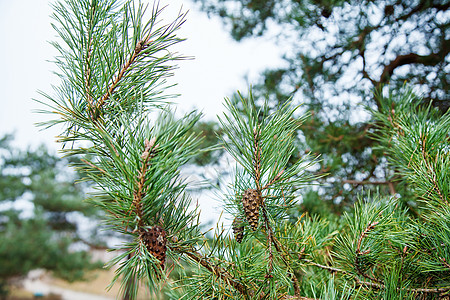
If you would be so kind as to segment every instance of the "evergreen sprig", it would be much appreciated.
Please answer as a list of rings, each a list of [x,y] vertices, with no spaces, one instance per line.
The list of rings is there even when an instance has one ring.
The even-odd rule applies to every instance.
[[[450,125],[450,112],[443,114],[430,105],[423,106],[421,101],[410,89],[406,89],[402,92],[397,94],[392,93],[386,97],[379,96],[383,108],[381,112],[373,112],[374,117],[379,121],[379,130],[374,136],[382,142],[384,151],[391,158],[390,162],[398,172],[404,176],[414,190],[417,197],[428,204],[434,209],[436,205],[449,206],[450,178],[449,174],[450,160],[448,153],[449,141],[448,136]]]
[[[123,234],[125,242],[113,249],[121,251],[109,264],[117,267],[112,284],[120,281],[122,293],[128,298],[136,299],[139,284],[144,283],[156,297],[164,283],[171,288],[166,294],[176,299],[306,299],[302,296],[335,299],[399,299],[412,299],[417,296],[446,294],[450,293],[450,213],[448,209],[449,179],[448,131],[450,123],[449,114],[440,115],[429,107],[421,107],[419,99],[409,91],[379,99],[381,110],[373,113],[377,130],[374,134],[386,152],[396,178],[408,184],[412,193],[400,193],[391,197],[367,195],[340,219],[324,220],[317,216],[302,215],[296,220],[288,218],[289,211],[302,200],[301,187],[314,184],[318,176],[310,172],[319,160],[309,155],[294,161],[297,130],[308,115],[298,116],[298,108],[288,101],[276,109],[269,109],[268,101],[259,106],[251,93],[246,99],[239,94],[237,101],[225,100],[227,111],[220,119],[223,147],[236,162],[235,177],[224,200],[225,208],[236,220],[243,238],[232,238],[223,227],[217,229],[212,239],[206,238],[198,223],[198,210],[189,208],[192,203],[179,169],[196,155],[199,142],[192,129],[200,117],[195,111],[177,120],[169,108],[166,79],[175,67],[174,63],[182,57],[169,51],[169,47],[182,40],[174,34],[184,21],[184,14],[180,14],[170,25],[157,26],[161,10],[156,4],[151,8],[149,21],[144,21],[145,7],[132,1],[94,0],[64,0],[54,5],[54,27],[60,38],[54,45],[59,52],[56,62],[61,83],[54,96],[44,94],[47,110],[59,118],[42,124],[48,127],[62,123],[65,127],[59,139],[65,146],[63,154],[82,156],[81,162],[76,165],[97,187],[90,201],[105,210],[106,223],[114,230]],[[412,217],[405,205],[409,200],[420,201],[425,208]],[[173,269],[177,280],[167,280]]]
[[[198,228],[198,212],[190,207],[190,197],[184,193],[186,185],[181,178],[179,168],[195,155],[198,141],[191,129],[201,116],[194,112],[177,121],[162,101],[170,96],[164,93],[167,87],[165,81],[175,67],[174,61],[183,58],[167,50],[171,46],[181,41],[174,33],[184,21],[184,15],[180,14],[170,25],[158,26],[161,10],[156,3],[150,13],[150,19],[144,23],[145,8],[141,4],[135,5],[133,1],[78,1],[68,0],[55,3],[53,19],[57,22],[53,26],[60,38],[54,45],[60,53],[56,63],[60,70],[58,74],[62,82],[60,86],[55,88],[56,96],[44,95],[47,99],[48,112],[55,114],[60,118],[49,121],[42,125],[51,126],[62,123],[66,128],[58,140],[64,144],[72,143],[63,152],[66,156],[78,155],[82,156],[81,162],[75,166],[85,173],[96,185],[97,191],[90,200],[106,212],[106,223],[114,230],[124,234],[125,242],[114,249],[122,252],[109,264],[119,266],[112,284],[121,279],[122,293],[135,300],[139,283],[144,281],[154,293],[162,277],[166,256],[177,265],[183,253],[196,253],[195,246],[205,241]],[[162,112],[152,121],[149,111],[157,107]]]

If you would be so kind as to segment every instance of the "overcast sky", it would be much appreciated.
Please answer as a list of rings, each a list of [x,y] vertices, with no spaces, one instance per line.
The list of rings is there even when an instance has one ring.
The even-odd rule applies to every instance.
[[[45,142],[51,149],[58,149],[59,145],[54,143],[54,136],[60,132],[56,130],[41,131],[35,127],[34,123],[45,120],[47,116],[34,113],[40,106],[31,99],[36,98],[43,99],[36,91],[41,90],[51,94],[51,85],[58,85],[58,79],[50,72],[55,67],[49,62],[57,53],[48,42],[55,39],[55,33],[50,24],[51,7],[48,0],[24,0],[18,1],[0,0],[0,70],[0,136],[6,133],[16,132],[16,145],[24,147]],[[233,41],[223,27],[219,19],[210,19],[203,13],[198,11],[190,1],[174,0],[161,0],[161,5],[169,4],[163,19],[169,21],[180,9],[189,10],[186,22],[178,34],[188,40],[176,47],[181,54],[195,57],[195,60],[179,62],[179,69],[175,71],[174,81],[179,85],[171,91],[182,94],[177,100],[180,104],[178,111],[188,111],[195,107],[203,111],[207,119],[214,119],[216,114],[222,111],[222,100],[236,89],[247,90],[247,84],[243,77],[248,75],[251,80],[256,79],[258,74],[267,67],[281,64],[280,53],[276,45],[265,39],[254,39],[239,43]]]

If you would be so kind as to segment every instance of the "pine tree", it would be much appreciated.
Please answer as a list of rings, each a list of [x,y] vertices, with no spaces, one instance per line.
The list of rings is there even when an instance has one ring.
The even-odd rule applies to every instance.
[[[367,134],[372,130],[369,116],[363,106],[381,110],[381,104],[372,93],[372,89],[384,87],[388,84],[392,87],[391,92],[398,91],[406,81],[421,93],[424,102],[430,103],[444,111],[450,108],[448,79],[449,53],[448,25],[449,1],[435,0],[400,1],[390,0],[358,1],[324,0],[192,0],[210,16],[217,16],[224,24],[224,28],[237,42],[261,37],[277,46],[285,63],[264,70],[253,84],[254,97],[260,100],[268,97],[274,107],[292,97],[298,103],[302,103],[313,114],[299,129],[299,141],[307,141],[298,145],[300,153],[310,152],[321,154],[320,171],[330,175],[321,179],[326,193],[317,194],[323,201],[316,205],[309,203],[301,208],[316,212],[327,212],[322,206],[327,205],[331,211],[340,213],[356,201],[359,192],[370,189],[395,194],[396,182],[388,181],[383,171],[386,161],[380,151],[376,150],[376,142]]]
[[[50,154],[46,148],[42,146],[35,150],[19,150],[11,145],[12,136],[7,135],[0,140],[0,201],[1,205],[0,230],[0,296],[7,291],[7,287],[11,280],[26,276],[30,270],[38,268],[49,270],[55,275],[70,281],[84,279],[87,271],[102,266],[92,261],[87,251],[74,251],[69,247],[76,242],[90,243],[80,234],[75,215],[81,216],[85,218],[97,218],[98,211],[83,201],[85,194],[83,185],[73,183],[79,176],[68,172],[68,162]]]
[[[60,52],[57,63],[62,81],[55,94],[41,101],[56,118],[45,125],[62,124],[66,127],[59,140],[65,147],[62,151],[67,155],[80,155],[84,157],[77,166],[97,187],[90,201],[105,211],[107,225],[124,236],[125,242],[114,249],[119,253],[109,264],[118,266],[112,284],[121,281],[122,291],[127,299],[135,299],[141,283],[156,295],[162,288],[170,299],[422,299],[443,297],[450,292],[449,244],[450,234],[448,203],[448,142],[449,114],[440,115],[430,107],[420,107],[421,101],[412,92],[404,91],[377,98],[383,110],[373,112],[374,135],[391,163],[391,175],[408,187],[409,192],[388,197],[371,193],[362,194],[358,203],[339,218],[326,219],[306,214],[293,218],[291,213],[301,198],[301,190],[307,186],[320,194],[319,176],[310,171],[319,165],[319,159],[310,154],[299,157],[296,152],[298,128],[309,116],[288,100],[275,108],[269,101],[259,104],[252,94],[225,101],[227,111],[219,119],[221,126],[221,145],[235,161],[233,181],[223,193],[224,207],[236,222],[228,228],[217,228],[212,239],[208,239],[198,224],[198,211],[192,207],[180,169],[198,153],[199,140],[193,129],[200,116],[195,111],[177,120],[170,110],[165,81],[181,58],[170,51],[170,46],[181,41],[175,34],[184,21],[184,13],[168,25],[158,25],[159,7],[153,5],[148,22],[144,22],[144,7],[133,2],[66,0],[55,5],[55,27],[62,40],[54,45]],[[414,215],[405,204],[410,200],[419,207]]]

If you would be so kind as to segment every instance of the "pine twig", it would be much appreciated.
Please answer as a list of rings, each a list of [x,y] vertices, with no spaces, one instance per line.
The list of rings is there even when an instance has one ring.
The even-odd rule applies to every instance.
[[[141,156],[142,164],[137,178],[135,191],[133,193],[133,200],[132,205],[134,206],[136,215],[138,220],[138,231],[142,233],[142,229],[144,226],[144,217],[142,213],[142,199],[145,195],[144,187],[146,178],[147,168],[148,170],[149,161],[154,155],[156,149],[158,145],[154,146],[156,139],[154,138],[150,140],[145,140],[144,146],[144,150]],[[126,226],[128,228],[128,222]]]
[[[429,160],[429,156],[426,152],[426,136],[422,137],[421,135],[422,145],[422,157],[428,170],[427,174],[429,177],[429,179],[433,185],[435,190],[442,202],[446,203],[448,205],[449,203],[442,193],[437,184],[436,175],[436,171],[434,167],[430,164]]]
[[[92,52],[92,47],[93,37],[92,33],[93,25],[92,23],[94,18],[95,8],[92,3],[91,9],[91,13],[89,21],[89,29],[87,33],[89,42],[88,41],[88,46],[86,50],[85,60],[84,81],[86,97],[88,104],[89,111],[90,110],[92,110],[93,106],[93,101],[90,89],[91,81],[92,69],[91,71],[90,63]],[[91,111],[90,111],[92,119],[93,117],[93,111]]]
[[[370,249],[367,250],[362,252],[360,249],[363,238],[367,235],[367,233],[375,227],[379,222],[371,222],[367,227],[362,233],[359,238],[358,240],[356,252],[355,263],[355,267],[357,272],[362,276],[370,280],[381,283],[381,281],[374,277],[372,277],[364,272],[360,269],[358,261],[360,256],[366,254],[370,252]]]
[[[405,288],[404,290],[409,291],[407,292],[426,293],[440,293],[450,291],[450,286],[446,287],[436,288]],[[356,278],[354,278],[356,282],[357,285],[362,285],[379,289],[385,289],[386,287],[384,284],[362,281]],[[400,290],[400,287],[396,289]]]
[[[440,260],[443,264],[445,266],[450,270],[450,265],[446,260],[445,258],[441,257],[439,257]]]
[[[305,297],[299,296],[295,296],[287,295],[280,299],[285,299],[300,300],[318,300],[320,299],[312,298]]]
[[[180,251],[194,261],[198,263],[212,273],[217,277],[225,281],[243,295],[244,299],[248,299],[248,295],[252,296],[255,293],[251,290],[248,290],[246,286],[239,282],[235,280],[235,279],[229,272],[222,268],[218,266],[213,264],[205,257],[199,253],[195,251]],[[178,248],[173,250],[179,250]]]
[[[99,167],[84,159],[80,159],[81,161],[90,166],[96,169],[104,174],[107,174],[107,172]]]
[[[284,171],[285,170],[281,170],[278,174],[263,187],[262,186],[262,190],[268,189],[270,186],[279,180]]]
[[[359,285],[380,289],[385,289],[386,287],[384,284],[364,281],[362,281],[354,275],[344,270],[328,266],[322,265],[313,261],[306,259],[302,259],[306,262],[312,265],[329,271],[334,273],[337,272],[342,274],[349,275],[354,279],[356,284]],[[408,288],[403,289],[410,292],[425,293],[440,293],[450,291],[450,286],[446,287],[434,288]],[[296,299],[294,298],[285,298],[288,299]]]
[[[292,271],[290,275],[294,289],[294,292],[296,297],[300,297],[300,288],[298,280],[295,275],[294,272],[288,262],[290,260],[285,256],[290,254],[289,253],[282,245],[275,236],[270,226],[269,220],[264,206],[263,207],[263,216],[268,236],[269,244],[269,249],[271,252],[271,245],[272,243],[275,247],[275,248],[280,255],[286,267]],[[269,261],[269,264],[273,263]]]
[[[101,108],[113,93],[115,89],[133,63],[134,63],[144,49],[148,46],[151,41],[149,41],[150,36],[150,32],[149,35],[143,40],[138,41],[138,42],[133,52],[130,56],[130,59],[124,64],[122,68],[117,75],[113,82],[108,89],[108,90],[101,98],[98,102],[96,106],[97,111],[98,110],[102,109]]]
[[[253,148],[253,154],[252,158],[253,162],[255,180],[258,192],[260,193],[262,191],[261,184],[260,179],[261,181],[261,151],[259,142],[260,134],[260,130],[259,125],[257,129],[256,126],[253,131],[253,141],[254,139]]]

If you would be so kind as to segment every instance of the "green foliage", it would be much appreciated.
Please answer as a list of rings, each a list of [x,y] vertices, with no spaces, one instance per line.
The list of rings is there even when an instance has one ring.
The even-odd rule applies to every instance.
[[[135,300],[140,284],[148,288],[153,296],[163,289],[168,297],[174,299],[303,299],[307,297],[322,299],[396,299],[435,298],[450,292],[449,250],[450,222],[448,206],[448,114],[436,116],[431,109],[412,104],[422,102],[413,94],[402,91],[376,100],[378,108],[372,111],[374,123],[363,127],[348,122],[334,123],[314,116],[309,119],[286,97],[278,106],[271,103],[270,95],[263,103],[249,91],[248,97],[241,95],[225,100],[227,111],[219,120],[221,128],[198,123],[200,117],[195,111],[177,120],[170,111],[164,80],[180,57],[173,55],[168,48],[179,40],[174,33],[183,22],[182,15],[169,25],[157,27],[159,8],[154,5],[149,21],[144,23],[144,9],[131,1],[119,2],[82,1],[80,6],[72,0],[55,5],[56,28],[65,45],[55,44],[63,56],[57,62],[64,70],[62,86],[56,88],[57,96],[46,96],[50,112],[59,118],[45,124],[66,124],[66,129],[60,138],[67,156],[79,155],[83,157],[75,167],[96,185],[90,202],[103,209],[108,226],[123,235],[123,243],[114,248],[119,254],[109,263],[118,267],[112,284],[120,282],[124,297]],[[234,177],[222,195],[225,209],[244,226],[244,239],[235,239],[227,229],[218,227],[211,239],[206,238],[198,222],[198,211],[192,206],[180,168],[193,161],[198,153],[200,131],[218,131],[222,146],[235,161]],[[384,151],[387,155],[381,163],[384,173],[409,186],[410,194],[404,189],[393,191],[389,198],[384,192],[362,194],[354,207],[348,207],[341,218],[331,214],[332,207],[319,208],[323,195],[329,186],[314,186],[321,181],[336,182],[336,177],[321,179],[326,169],[371,179],[378,174],[378,158]],[[306,151],[306,143],[313,144],[312,133],[298,135],[303,125],[313,126],[315,121],[320,122],[318,133],[333,147],[323,160],[316,159],[315,151]],[[320,15],[327,18],[336,10],[349,8],[343,3],[314,3],[322,8]],[[373,141],[359,135],[355,128],[370,130],[381,146],[372,150]],[[256,10],[270,12],[277,3],[252,1]],[[423,208],[410,215],[410,202],[423,203]],[[297,203],[313,211],[313,215],[296,211]],[[372,159],[373,163],[367,166],[351,157]],[[216,148],[212,137],[203,144],[209,150]],[[320,139],[315,148],[325,149]],[[305,15],[299,24],[308,24]],[[355,171],[359,165],[365,169]]]
[[[335,249],[337,266],[360,285],[376,288],[362,292],[370,299],[398,299],[399,295],[404,299],[414,299],[423,293],[433,298],[434,293],[448,294],[450,284],[450,274],[448,262],[448,240],[450,236],[448,210],[448,194],[445,192],[449,182],[447,172],[440,173],[447,166],[448,142],[448,113],[443,115],[428,106],[421,106],[422,101],[409,90],[404,89],[402,93],[392,94],[380,99],[384,109],[382,113],[372,111],[376,120],[377,130],[373,135],[381,142],[380,147],[387,154],[389,163],[396,172],[396,177],[403,182],[412,193],[400,194],[391,198],[367,197],[368,201],[357,205],[351,214],[345,214],[344,225],[349,231],[339,237]],[[404,203],[418,203],[422,207],[418,218],[408,213]]]
[[[69,247],[75,242],[80,241],[76,220],[70,217],[76,214],[86,217],[94,217],[97,211],[83,201],[84,194],[82,185],[74,184],[77,176],[66,171],[68,162],[48,153],[47,149],[42,146],[36,150],[23,151],[12,147],[10,143],[12,136],[5,136],[0,141],[0,201],[2,205],[0,220],[0,281],[3,286],[10,278],[25,276],[31,269],[42,268],[52,271],[54,275],[70,281],[85,279],[85,271],[100,267],[100,264],[92,261],[90,255],[85,251],[74,251]]]
[[[208,164],[216,164],[223,153],[223,149],[217,149],[218,139],[223,134],[217,123],[213,121],[198,121],[193,128],[194,133],[200,137],[201,137],[200,148],[203,150],[193,158],[193,163],[199,166],[204,166]]]
[[[280,45],[286,64],[262,72],[260,81],[252,86],[255,100],[269,99],[269,105],[274,109],[289,99],[293,99],[294,103],[304,103],[306,109],[312,113],[299,129],[299,151],[301,155],[311,152],[322,155],[318,172],[331,174],[321,180],[324,190],[320,198],[338,214],[350,208],[363,190],[379,191],[385,194],[391,194],[396,183],[390,183],[384,173],[386,161],[380,151],[375,149],[376,143],[368,134],[371,130],[370,116],[364,111],[364,105],[381,112],[381,102],[372,93],[372,89],[382,89],[384,85],[390,84],[392,90],[399,91],[406,81],[423,95],[423,101],[446,111],[450,106],[448,99],[448,74],[449,49],[448,34],[449,20],[448,15],[449,1],[389,1],[293,0],[274,1],[260,0],[194,0],[207,14],[219,16],[234,39],[240,41],[262,35]]]
[[[381,112],[372,112],[379,121],[378,126],[387,128],[375,136],[383,142],[384,150],[392,159],[391,163],[397,172],[402,175],[418,199],[430,205],[434,209],[436,205],[448,205],[450,180],[448,171],[450,164],[448,149],[449,144],[448,135],[448,129],[450,125],[450,118],[448,113],[443,114],[429,106],[424,106],[410,90],[406,90],[401,95],[391,95],[383,99]]]
[[[168,25],[159,26],[157,19],[162,10],[155,4],[151,10],[149,21],[144,21],[145,7],[132,1],[68,1],[57,2],[54,6],[54,27],[61,39],[53,43],[61,55],[56,62],[61,72],[62,84],[55,89],[56,96],[45,95],[48,109],[43,112],[56,113],[59,118],[42,124],[49,127],[63,122],[66,128],[59,141],[72,147],[62,150],[68,156],[79,155],[83,157],[75,167],[95,184],[96,191],[89,200],[106,212],[106,225],[123,235],[125,242],[114,249],[120,251],[110,265],[120,264],[113,281],[122,280],[122,294],[135,299],[137,292],[137,283],[143,280],[154,291],[159,280],[163,276],[159,261],[149,249],[146,233],[156,226],[161,226],[165,236],[159,243],[167,244],[167,259],[177,264],[182,253],[192,250],[196,244],[203,242],[203,236],[199,234],[196,210],[190,209],[190,197],[184,193],[185,185],[179,171],[180,167],[192,159],[197,152],[198,140],[192,130],[199,118],[199,114],[192,113],[179,120],[175,119],[165,100],[171,96],[163,93],[168,87],[165,80],[175,67],[174,62],[183,58],[166,49],[182,40],[174,33],[184,21],[184,15],[179,15],[174,22]],[[158,116],[148,114],[155,109],[160,110]]]

